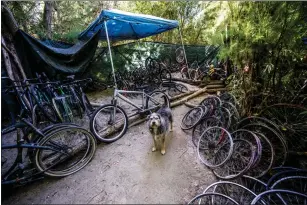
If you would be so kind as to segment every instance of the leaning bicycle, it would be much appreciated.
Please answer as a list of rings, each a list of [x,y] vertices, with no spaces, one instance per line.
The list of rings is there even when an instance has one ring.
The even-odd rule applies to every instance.
[[[1,146],[2,152],[1,162],[2,166],[1,181],[2,185],[21,185],[44,178],[44,176],[57,177],[62,177],[70,175],[80,170],[88,164],[94,156],[96,149],[96,141],[93,135],[86,130],[74,124],[62,123],[52,125],[41,130],[37,128],[23,116],[24,112],[22,111],[18,118],[19,122],[1,131],[2,136],[11,132],[16,131],[16,144],[4,144],[3,141]],[[17,150],[17,155],[14,162],[2,155],[8,154],[11,159],[11,150]],[[28,131],[23,134],[19,131],[23,128]],[[27,152],[23,152],[26,148]]]
[[[154,91],[148,94],[144,91],[135,91],[119,90],[115,87],[113,98],[111,104],[107,104],[100,107],[94,112],[91,118],[90,123],[90,127],[91,131],[95,136],[99,140],[106,143],[110,143],[115,141],[121,138],[126,132],[128,128],[128,117],[133,117],[137,115],[146,115],[156,110],[160,107],[164,105],[170,106],[168,96],[164,93],[160,91]],[[122,100],[129,104],[135,108],[133,111],[137,111],[128,116],[122,107],[119,106],[118,101]],[[140,95],[142,98],[141,105],[137,104],[139,103],[131,100],[124,96],[128,94]]]

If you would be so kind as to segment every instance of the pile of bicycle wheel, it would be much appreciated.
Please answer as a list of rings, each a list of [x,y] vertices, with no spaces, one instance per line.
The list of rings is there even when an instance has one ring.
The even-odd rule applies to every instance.
[[[223,179],[233,179],[244,174],[257,178],[259,178],[267,174],[272,167],[280,167],[285,164],[288,153],[288,144],[282,132],[280,131],[279,126],[269,119],[262,117],[251,117],[240,119],[238,109],[240,107],[233,96],[228,93],[224,93],[220,96],[211,95],[206,98],[196,107],[188,111],[182,120],[181,127],[184,130],[191,130],[192,140],[197,149],[198,157],[202,163],[212,170],[216,177]]]
[[[258,204],[267,205],[271,204],[294,205],[307,205],[307,171],[290,167],[277,167],[271,169],[271,173],[267,174],[260,179],[245,175],[239,178],[233,180],[216,182],[208,186],[189,202],[188,204],[233,204],[238,205],[253,204],[251,205]]]

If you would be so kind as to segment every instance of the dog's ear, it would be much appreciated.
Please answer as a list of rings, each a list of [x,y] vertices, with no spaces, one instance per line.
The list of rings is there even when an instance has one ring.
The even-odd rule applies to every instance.
[[[146,120],[149,120],[150,119],[150,115],[147,115]]]

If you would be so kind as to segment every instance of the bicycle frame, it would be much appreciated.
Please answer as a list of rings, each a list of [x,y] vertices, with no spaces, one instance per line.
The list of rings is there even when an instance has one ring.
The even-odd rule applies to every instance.
[[[146,109],[145,108],[146,105],[145,104],[144,99],[148,97],[149,98],[153,100],[154,102],[158,103],[155,99],[150,96],[143,91],[133,91],[121,90],[115,89],[114,92],[113,100],[113,104],[117,105],[117,100],[118,98],[122,100],[131,105],[137,109],[138,111],[140,111],[134,114],[129,115],[128,117],[131,117],[136,115],[139,114],[139,112],[141,112],[151,111],[152,110],[156,108],[154,107]],[[129,94],[137,94],[142,95],[142,107],[140,107],[136,105],[133,102],[123,95],[121,95],[126,93]]]
[[[28,137],[24,135],[22,138],[20,135],[20,131],[17,129],[21,129],[16,127],[17,131],[17,144],[3,145],[1,147],[2,150],[11,149],[17,149],[17,155],[14,162],[10,167],[5,173],[1,175],[1,183],[4,184],[8,184],[17,183],[18,181],[25,180],[32,177],[36,175],[38,175],[51,168],[51,167],[43,171],[32,174],[32,175],[14,179],[12,180],[6,180],[6,179],[16,168],[16,167],[20,165],[23,166],[23,148],[34,149],[52,150],[58,152],[62,152],[60,153],[67,154],[60,150],[47,146],[40,146],[36,144],[29,141]],[[44,135],[30,123],[23,119],[22,120],[23,122],[31,127],[35,133],[37,133],[40,137],[44,137]],[[6,129],[8,130],[8,131],[4,133],[8,133],[14,130],[15,129]]]

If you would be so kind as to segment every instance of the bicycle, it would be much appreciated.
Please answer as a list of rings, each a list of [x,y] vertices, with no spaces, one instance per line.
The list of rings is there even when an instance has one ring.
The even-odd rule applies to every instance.
[[[91,131],[95,136],[99,140],[106,143],[110,143],[115,141],[119,139],[126,133],[128,126],[128,117],[132,117],[138,115],[145,115],[151,112],[164,105],[169,105],[169,99],[166,94],[160,91],[155,91],[148,94],[144,91],[136,91],[118,90],[115,85],[114,95],[111,104],[107,104],[100,107],[94,112],[91,118],[90,123],[90,127]],[[118,99],[122,100],[134,107],[137,112],[127,116],[126,112],[118,104]],[[137,94],[142,96],[142,105],[138,106],[136,102],[131,101],[123,94]],[[160,102],[162,98],[163,102]]]
[[[16,144],[2,145],[1,147],[2,151],[16,149],[18,153],[12,165],[5,171],[2,170],[1,181],[2,185],[21,185],[44,178],[44,176],[57,177],[62,177],[70,175],[80,170],[88,164],[94,156],[96,149],[96,141],[92,134],[86,130],[74,124],[61,124],[52,125],[42,130],[38,129],[30,122],[24,118],[24,110],[22,109],[21,113],[18,117],[19,121],[14,125],[2,130],[1,134],[3,135],[17,130],[16,140]],[[30,162],[25,161],[23,158],[24,149],[28,149],[27,154]],[[20,128],[26,128],[27,132],[21,136]],[[4,169],[4,164],[8,161],[2,158],[2,169]]]
[[[28,84],[27,82],[34,80],[35,79],[27,79],[23,81],[13,81],[6,77],[2,77],[2,79],[8,79],[13,82],[19,82],[20,84],[21,85],[16,85],[8,86],[4,87],[4,92],[12,93],[16,94],[17,99],[21,106],[29,117],[31,118],[33,123],[36,124],[38,120],[36,120],[38,116],[41,117],[45,118],[51,122],[56,123],[58,119],[54,110],[48,98],[41,90],[38,86],[41,85],[45,85],[52,84],[52,82],[46,83],[34,83]]]

